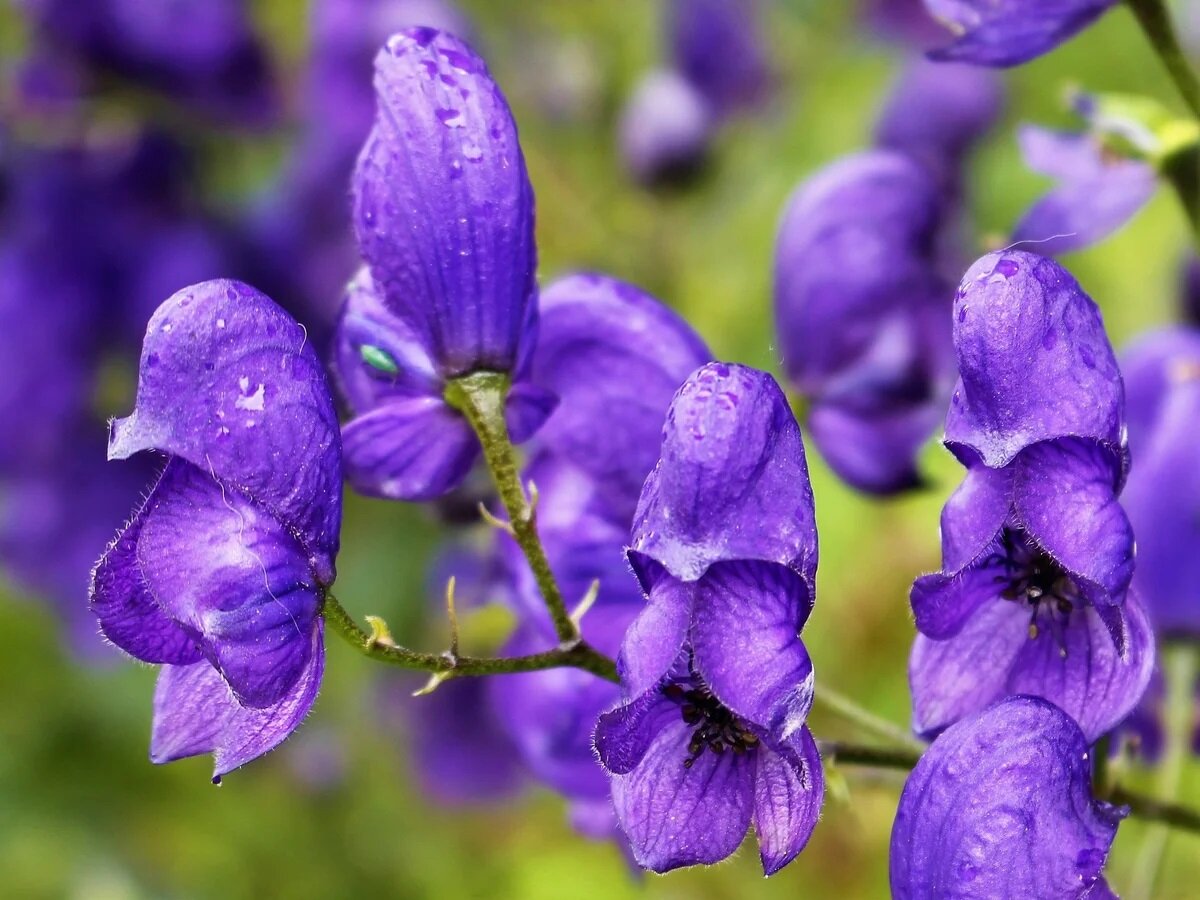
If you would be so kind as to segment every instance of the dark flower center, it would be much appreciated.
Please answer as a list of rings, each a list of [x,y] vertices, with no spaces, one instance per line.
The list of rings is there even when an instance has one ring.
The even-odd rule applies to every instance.
[[[687,746],[689,755],[684,762],[684,768],[690,768],[706,749],[720,755],[728,749],[740,755],[757,747],[759,739],[746,723],[721,704],[713,695],[707,685],[698,682],[690,685],[672,683],[663,689],[663,695],[679,705],[683,722],[695,728]]]
[[[988,562],[1000,566],[1003,571],[996,576],[996,581],[1003,585],[999,595],[1006,599],[1027,605],[1031,608],[1030,637],[1036,640],[1042,627],[1062,624],[1072,611],[1083,602],[1077,586],[1069,573],[1044,551],[1035,545],[1022,530],[1005,528],[1001,537],[1002,550],[989,558]],[[1061,648],[1065,656],[1065,645]]]

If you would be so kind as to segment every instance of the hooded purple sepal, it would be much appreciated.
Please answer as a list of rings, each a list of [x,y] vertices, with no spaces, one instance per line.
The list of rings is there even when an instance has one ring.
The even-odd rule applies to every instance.
[[[362,494],[395,500],[424,501],[442,496],[462,483],[481,451],[469,422],[443,400],[444,381],[429,351],[402,320],[392,312],[365,266],[348,285],[335,339],[335,369],[340,388],[356,416],[342,430],[347,479]],[[551,392],[526,381],[518,381],[509,392],[506,415],[511,438],[519,443],[531,436],[552,413],[558,400]]]
[[[658,566],[682,581],[696,581],[714,561],[745,559],[773,561],[794,568],[812,589],[817,563],[817,538],[812,494],[800,430],[781,389],[770,375],[744,366],[717,362],[701,367],[679,388],[667,413],[659,463],[646,480],[632,525],[631,561],[646,592],[653,589],[652,570]]]
[[[954,33],[955,41],[929,53],[930,58],[939,61],[953,61],[1000,67],[1019,65],[1052,50],[1088,26],[1118,1],[1116,0],[974,0],[924,0],[929,13]]]
[[[642,485],[657,460],[663,420],[676,390],[696,368],[711,359],[711,353],[696,333],[681,317],[635,286],[603,275],[583,274],[562,278],[543,290],[540,299],[540,332],[531,367],[530,382],[558,397],[558,406],[536,436],[536,447],[586,474],[612,515],[625,529],[635,508]]]
[[[955,296],[953,324],[959,374],[946,422],[946,445],[965,463],[977,457],[990,468],[1002,467],[1035,442],[1064,437],[1089,438],[1106,448],[1113,460],[1114,480],[1119,483],[1127,463],[1123,391],[1120,373],[1097,306],[1068,272],[1056,262],[1029,252],[1010,250],[984,255],[967,271]]]
[[[764,99],[770,85],[771,75],[765,42],[760,27],[759,14],[760,0],[670,0],[667,6],[667,33],[674,68],[694,87],[717,114],[726,115],[740,108],[750,107]]]
[[[382,305],[399,321],[441,378],[480,370],[513,372],[530,347],[536,327],[534,200],[511,111],[482,59],[459,38],[428,28],[411,28],[394,35],[376,57],[374,72],[379,111],[352,178],[353,219],[360,250],[378,289]]]
[[[275,748],[300,726],[315,701],[320,687],[324,664],[323,623],[319,619],[312,633],[310,660],[288,692],[270,707],[259,709],[242,706],[230,693],[227,685],[215,668],[205,662],[182,666],[166,665],[160,672],[155,691],[150,756],[152,763],[161,764],[192,756],[210,753],[214,756],[213,781],[218,784],[223,776]]]
[[[1200,470],[1196,456],[1200,404],[1200,332],[1180,327],[1145,335],[1122,358],[1127,388],[1130,442],[1136,460],[1122,498],[1138,539],[1138,564],[1133,581],[1160,635],[1200,636],[1200,555],[1195,551],[1200,544]]]
[[[1013,241],[1035,243],[1039,253],[1051,256],[1082,249],[1100,241],[1119,229],[1149,201],[1157,186],[1157,175],[1148,163],[1112,156],[1098,139],[1091,135],[1062,133],[1027,125],[1021,128],[1018,137],[1027,167],[1057,180],[1057,185],[1028,210],[1014,229]]]
[[[122,649],[141,660],[169,665],[157,693],[154,759],[163,761],[210,750],[217,754],[217,776],[270,749],[296,727],[316,696],[323,660],[320,611],[325,589],[333,582],[341,509],[341,455],[333,404],[323,371],[302,329],[265,296],[242,284],[213,280],[176,293],[152,317],[143,348],[135,413],[113,425],[109,456],[119,459],[141,450],[157,450],[169,460],[145,503],[99,561],[93,575],[91,606],[105,635]]]
[[[1087,898],[1112,896],[1101,873],[1119,823],[1128,811],[1097,800],[1092,796],[1089,741],[1070,717],[1049,702],[1019,695],[1004,700],[953,726],[935,741],[909,776],[900,800],[891,840],[890,877],[892,896],[899,900],[935,897],[1038,897]]]
[[[775,260],[775,320],[788,381],[812,403],[811,434],[830,466],[853,486],[874,493],[894,493],[917,484],[916,454],[937,425],[953,380],[947,285],[939,274],[936,255],[943,208],[942,192],[932,176],[918,163],[901,153],[880,150],[857,154],[831,165],[801,186],[789,203],[778,233]]]

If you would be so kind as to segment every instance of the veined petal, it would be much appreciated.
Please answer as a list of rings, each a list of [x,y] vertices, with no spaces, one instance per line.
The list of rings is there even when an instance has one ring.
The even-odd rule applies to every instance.
[[[1008,464],[1021,450],[1039,441],[1072,436],[1099,441],[1118,460],[1124,456],[1123,394],[1119,371],[1096,305],[1066,270],[1050,260],[1031,253],[1010,250],[984,255],[968,270],[957,292],[954,307],[954,339],[960,374],[946,422],[946,443],[962,460],[968,448],[978,454],[986,465],[997,468]]]
[[[928,898],[1039,897],[1078,898],[1104,896],[1103,867],[1118,824],[1127,812],[1092,797],[1089,741],[1066,713],[1041,699],[1013,696],[953,726],[937,739],[912,772],[901,796],[891,840],[890,875],[892,895],[899,900],[924,900]]]
[[[1111,0],[967,0],[924,0],[928,12],[954,32],[956,39],[948,45],[931,52],[930,58],[941,61],[958,61],[988,66],[1007,67],[1024,63],[1053,49],[1089,25],[1118,0]]]
[[[637,768],[627,775],[612,776],[612,796],[619,823],[629,839],[636,862],[643,867],[659,873],[690,865],[716,863],[735,852],[748,831],[754,804],[755,761],[752,754],[706,752],[699,755],[691,767],[685,767],[692,728],[678,718],[659,729]]]
[[[164,302],[150,320],[142,350],[136,406],[133,415],[113,422],[108,457],[119,460],[142,450],[157,450],[180,457],[227,484],[233,484],[301,538],[323,584],[332,583],[341,517],[341,446],[337,420],[324,371],[304,329],[267,297],[245,284],[217,279],[183,289]]]
[[[967,463],[967,472],[963,480],[944,506],[940,518],[943,560],[943,568],[948,572],[958,572],[989,550],[1009,517],[1012,501],[1014,466],[994,469],[984,465],[975,457]]]
[[[239,705],[218,672],[206,662],[185,666],[165,666],[160,673],[155,692],[150,757],[156,765],[208,752],[214,754],[214,780],[275,748],[299,726],[315,700],[320,686],[324,665],[323,624],[319,621],[312,635],[309,662],[289,692],[273,705],[258,710]]]
[[[625,634],[618,660],[622,684],[630,696],[635,697],[657,686],[675,663],[683,649],[691,623],[694,603],[694,591],[692,586],[664,574],[650,591],[647,605],[632,622]]]
[[[679,720],[679,708],[657,691],[648,692],[598,717],[594,738],[596,752],[603,766],[613,775],[627,775],[640,765],[654,740],[669,723]]]
[[[819,751],[809,729],[805,726],[784,742],[777,744],[766,744],[756,752],[754,825],[760,849],[760,856],[764,872],[768,876],[780,870],[794,859],[807,843],[817,823],[824,797],[824,774]]]
[[[415,397],[404,399],[393,399],[348,423],[342,431],[347,478],[357,491],[370,496],[412,501],[433,499],[446,493],[461,483],[479,454],[479,445],[467,420],[450,408],[438,397]]]
[[[935,573],[919,577],[914,582],[910,592],[910,601],[919,633],[935,640],[944,640],[957,634],[964,624],[984,605],[999,599],[1003,570],[998,563],[981,565],[965,569],[953,575]]]
[[[781,564],[752,561],[715,563],[696,584],[691,636],[696,669],[720,702],[735,714],[784,739],[801,729],[813,702],[813,667],[799,634],[811,606],[811,595],[802,578]]]
[[[633,522],[633,550],[658,561],[676,578],[695,581],[714,561],[733,559],[760,559],[781,562],[798,570],[809,584],[816,582],[817,546],[813,500],[799,427],[778,384],[767,373],[728,363],[709,363],[693,374],[678,391],[668,411],[659,463],[646,481]]]
[[[375,59],[378,114],[353,176],[354,225],[360,248],[388,309],[405,323],[445,377],[480,369],[513,371],[525,333],[536,321],[528,309],[535,297],[534,200],[511,111],[483,61],[459,38],[427,28],[411,28],[393,36]]]
[[[1024,450],[1016,461],[1013,485],[1014,517],[1039,546],[1076,578],[1088,599],[1097,605],[1122,603],[1134,571],[1134,534],[1128,518],[1117,499],[1112,457],[1093,442],[1077,439],[1063,439],[1038,443]]]
[[[313,631],[318,614],[319,594],[302,548],[288,530],[244,496],[188,463],[177,460],[171,462],[144,509],[135,554],[146,590],[167,615],[191,635],[243,705],[260,708],[272,706],[288,695],[311,661]]]

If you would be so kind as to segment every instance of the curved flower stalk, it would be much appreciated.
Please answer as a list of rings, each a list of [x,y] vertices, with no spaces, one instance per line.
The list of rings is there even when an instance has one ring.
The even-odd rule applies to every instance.
[[[511,112],[482,60],[459,38],[427,28],[413,28],[394,35],[376,57],[377,120],[358,161],[353,182],[354,229],[366,265],[349,289],[337,337],[337,367],[342,387],[356,416],[343,430],[348,478],[363,493],[394,499],[427,500],[445,493],[461,482],[479,453],[479,443],[467,418],[447,403],[443,395],[450,380],[478,372],[505,373],[515,385],[508,397],[508,428],[518,443],[532,434],[554,407],[550,396],[531,387],[524,378],[537,327],[533,198]]]
[[[872,493],[891,494],[919,484],[915,455],[935,428],[954,378],[948,314],[949,287],[938,272],[937,252],[944,207],[940,187],[919,163],[900,153],[878,150],[853,155],[824,169],[800,187],[790,201],[779,230],[775,258],[775,315],[784,368],[789,380],[811,403],[808,425],[814,441],[833,469],[853,486]]]
[[[1007,694],[1022,693],[1046,697],[1074,717],[1091,742],[1119,723],[1138,702],[1152,674],[1154,637],[1130,583],[1133,572],[1133,530],[1118,500],[1128,460],[1122,382],[1096,306],[1064,269],[1047,259],[1017,250],[983,256],[965,275],[955,300],[954,335],[960,374],[946,422],[946,445],[968,469],[964,480],[942,511],[943,571],[916,579],[910,597],[919,633],[909,661],[916,731],[930,736]]]
[[[1082,249],[1107,237],[1128,222],[1152,197],[1157,186],[1155,169],[1147,163],[1114,155],[1106,149],[1097,135],[1064,133],[1026,125],[1017,133],[1022,153],[1028,168],[1057,180],[1057,185],[1026,212],[1014,230],[1013,241],[1037,243],[1038,253],[1053,255]]]
[[[766,874],[778,871],[801,851],[815,825],[823,797],[823,775],[817,748],[805,723],[813,692],[813,668],[798,635],[812,607],[818,553],[813,504],[799,429],[776,382],[763,372],[724,363],[710,363],[693,374],[677,392],[668,412],[660,459],[644,486],[634,520],[629,558],[648,601],[625,635],[619,659],[625,702],[599,718],[595,739],[600,759],[609,773],[615,812],[638,864],[656,871],[719,861],[737,849],[753,821]]]
[[[909,777],[902,794],[891,837],[890,876],[892,895],[897,900],[945,900],[1005,896],[1101,899],[1115,897],[1104,879],[1103,868],[1118,827],[1128,810],[1095,799],[1092,794],[1089,743],[1072,718],[1049,702],[1019,695],[994,704],[951,727],[933,743]]]
[[[650,187],[690,180],[702,170],[718,128],[730,116],[759,104],[769,92],[771,72],[761,31],[759,0],[672,0],[667,4],[665,24],[669,65],[646,74],[638,84],[620,116],[620,150],[626,166],[636,181]]]
[[[1197,424],[1200,420],[1200,333],[1190,328],[1172,328],[1144,336],[1126,351],[1121,362],[1128,396],[1130,444],[1137,464],[1131,471],[1123,500],[1138,539],[1138,565],[1133,582],[1160,636],[1200,637],[1200,562],[1195,551],[1200,541],[1200,525],[1194,513],[1200,501],[1200,469],[1196,457]]]
[[[147,450],[166,455],[167,465],[142,506],[99,561],[93,575],[91,606],[106,637],[135,658],[162,666],[155,695],[151,758],[156,763],[212,752],[215,779],[275,747],[297,727],[316,698],[324,663],[322,604],[333,579],[341,516],[341,456],[337,421],[324,373],[303,329],[264,295],[236,281],[209,281],[174,294],[151,318],[142,352],[136,409],[130,416],[113,422],[108,457],[119,460]]]
[[[953,33],[954,42],[929,53],[931,59],[1003,67],[1018,65],[1049,52],[1087,27],[1119,0],[925,0],[926,10]]]

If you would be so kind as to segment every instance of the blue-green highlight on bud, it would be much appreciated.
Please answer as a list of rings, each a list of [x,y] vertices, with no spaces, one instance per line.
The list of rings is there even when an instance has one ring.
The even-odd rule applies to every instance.
[[[360,355],[363,362],[372,368],[391,376],[399,375],[399,367],[395,358],[385,350],[373,345],[363,344],[360,348]]]

